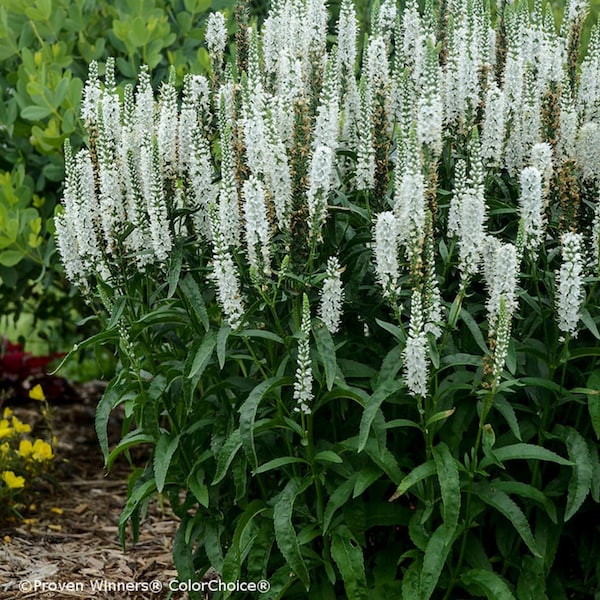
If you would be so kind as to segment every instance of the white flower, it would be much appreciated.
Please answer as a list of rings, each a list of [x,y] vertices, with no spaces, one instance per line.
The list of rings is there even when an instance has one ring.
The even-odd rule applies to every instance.
[[[340,275],[341,271],[339,260],[335,257],[330,257],[327,262],[326,273],[321,292],[321,302],[319,308],[319,316],[326,326],[332,335],[338,331],[342,314],[342,305],[344,297],[343,287]]]
[[[249,264],[260,275],[270,275],[270,225],[268,217],[268,211],[265,200],[265,191],[262,182],[253,175],[243,184],[245,229]],[[261,260],[258,259],[257,250],[261,252]]]
[[[569,333],[573,338],[577,337],[577,325],[580,318],[580,312],[584,298],[582,243],[582,235],[578,233],[566,232],[562,234],[562,263],[556,277],[557,294],[556,299],[556,304],[559,329],[565,334]]]
[[[540,172],[542,179],[543,193],[545,205],[546,205],[549,188],[553,172],[553,163],[552,148],[548,142],[541,142],[534,145],[531,150],[531,166],[536,168]]]
[[[540,172],[536,167],[526,167],[521,171],[520,178],[520,183],[521,191],[518,202],[520,215],[523,221],[524,243],[525,247],[535,252],[543,240],[545,221],[545,210],[542,193],[542,180]]]
[[[213,64],[220,68],[223,58],[224,51],[227,41],[227,32],[224,15],[219,12],[214,12],[209,15],[207,22],[205,38],[208,50],[213,60]]]
[[[404,352],[404,373],[406,385],[413,396],[419,396],[423,397],[427,395],[428,379],[428,373],[429,369],[427,352],[428,346],[427,336],[424,330],[424,319],[421,295],[418,290],[414,290],[411,299],[411,305],[410,328]]]
[[[375,168],[375,152],[373,144],[373,136],[372,127],[373,111],[371,95],[367,91],[364,85],[360,91],[360,113],[358,121],[359,128],[358,135],[358,139],[356,171],[356,188],[360,190],[363,189],[369,189],[374,186]]]
[[[486,95],[485,114],[482,130],[481,145],[481,156],[492,166],[499,166],[502,162],[502,156],[504,144],[505,126],[505,96],[503,90],[499,89],[495,82],[492,81]]]
[[[593,224],[592,222],[591,244],[592,264],[592,268],[596,275],[596,276],[600,276],[600,198],[597,197],[595,202]]]
[[[101,95],[101,88],[98,76],[98,64],[95,60],[90,63],[88,71],[88,77],[84,87],[81,108],[81,117],[87,128],[97,122],[98,114],[98,106]]]
[[[575,149],[575,155],[582,172],[583,180],[590,182],[598,181],[600,178],[600,126],[595,122],[586,122],[580,128],[577,134]]]
[[[398,286],[397,281],[399,277],[398,252],[399,236],[399,227],[397,219],[393,212],[389,211],[385,211],[377,215],[374,231],[374,240],[375,268],[378,280],[383,289],[384,296],[395,296],[398,290]]]
[[[296,402],[295,411],[307,414],[311,413],[311,404],[314,397],[312,391],[313,378],[310,357],[310,343],[309,339],[311,326],[310,308],[308,298],[304,294],[303,303],[302,318],[300,332],[301,337],[298,346],[297,367],[295,377],[293,397]]]
[[[163,84],[160,96],[158,120],[157,132],[158,148],[160,156],[160,163],[162,168],[166,174],[172,173],[177,164],[177,150],[178,142],[177,138],[178,128],[177,92],[174,86],[169,83]]]
[[[318,146],[314,152],[311,159],[309,178],[309,187],[307,193],[307,199],[309,227],[312,236],[320,239],[320,229],[327,216],[327,199],[331,186],[333,171],[333,152],[329,147],[323,146]]]
[[[221,227],[218,221],[218,216],[213,214],[212,224],[214,245],[213,258],[213,279],[216,285],[218,302],[231,328],[236,329],[241,325],[245,311],[241,293],[237,268],[228,249],[221,233]]]
[[[507,315],[510,319],[516,308],[516,292],[518,272],[517,251],[515,246],[510,243],[504,243],[491,235],[487,235],[484,242],[483,253],[483,267],[484,277],[488,290],[488,297],[486,305],[490,336],[495,337],[501,306],[502,302]]]

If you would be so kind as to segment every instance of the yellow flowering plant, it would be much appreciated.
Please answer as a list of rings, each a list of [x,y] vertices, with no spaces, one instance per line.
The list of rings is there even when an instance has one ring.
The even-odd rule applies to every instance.
[[[6,407],[1,414],[0,423],[0,520],[14,516],[21,517],[20,507],[26,505],[26,497],[32,490],[36,481],[47,473],[55,456],[53,447],[54,441],[50,442],[34,436],[27,435],[32,433],[31,425],[23,422],[16,416],[11,408]],[[41,386],[37,385],[30,392],[30,398],[43,402],[42,412],[49,434],[49,439],[53,440],[49,409]]]

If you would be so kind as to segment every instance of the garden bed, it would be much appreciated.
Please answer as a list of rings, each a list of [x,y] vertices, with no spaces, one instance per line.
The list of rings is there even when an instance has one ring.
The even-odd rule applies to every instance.
[[[153,503],[141,528],[139,542],[124,553],[118,542],[118,520],[126,499],[128,465],[118,462],[110,473],[106,475],[94,428],[94,410],[98,389],[82,389],[81,402],[53,407],[54,430],[58,441],[56,467],[53,474],[57,484],[38,491],[32,509],[23,523],[3,524],[0,529],[0,598],[92,598],[99,599],[152,597],[158,599],[166,597],[168,581],[176,577],[171,556],[172,542],[178,521],[167,508]],[[151,582],[158,580],[164,587],[162,592],[154,593],[102,590],[102,585]],[[34,424],[39,418],[39,407],[15,407],[15,414],[25,422]],[[32,587],[35,580],[45,584],[47,592]],[[32,590],[23,589],[19,589],[20,582],[31,582]],[[114,420],[111,430],[118,435],[119,423]],[[55,589],[62,583],[68,586],[58,593]],[[100,586],[100,590],[93,590],[92,585]]]

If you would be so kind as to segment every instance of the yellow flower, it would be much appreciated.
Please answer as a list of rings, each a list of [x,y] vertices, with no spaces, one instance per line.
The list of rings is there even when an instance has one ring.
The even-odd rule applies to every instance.
[[[26,458],[30,456],[33,452],[33,445],[30,440],[25,439],[20,441],[18,453],[23,457]]]
[[[11,428],[7,419],[3,419],[1,420],[0,421],[0,439],[4,437],[9,437],[12,433],[12,428]]]
[[[33,450],[32,455],[34,460],[40,461],[51,460],[53,457],[53,453],[51,445],[44,441],[40,439],[36,439],[33,445]]]
[[[5,455],[10,451],[10,446],[8,442],[4,442],[3,444],[0,444],[0,457],[4,456]]]
[[[20,476],[16,476],[13,471],[5,471],[0,475],[8,487],[10,489],[14,489],[23,488],[25,484],[25,479]]]
[[[17,417],[13,416],[12,416],[12,426],[17,433],[26,433],[31,432],[31,426],[28,424],[22,423]]]
[[[36,400],[41,401],[45,401],[46,399],[42,388],[40,384],[37,384],[30,390],[29,395],[30,398]]]
[[[8,407],[5,407],[3,413],[3,419],[7,419],[11,417],[13,415],[13,411]]]

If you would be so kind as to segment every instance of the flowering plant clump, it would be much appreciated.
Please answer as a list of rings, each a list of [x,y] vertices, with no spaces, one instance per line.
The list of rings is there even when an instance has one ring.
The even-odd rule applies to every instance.
[[[205,40],[212,59],[212,76],[171,74],[155,94],[147,68],[136,83],[118,84],[113,62],[91,64],[81,111],[88,135],[86,147],[75,151],[66,143],[63,209],[56,217],[57,241],[67,275],[104,317],[104,330],[84,344],[113,341],[121,365],[98,407],[96,425],[107,466],[135,443],[152,444],[152,460],[133,472],[120,530],[122,541],[129,522],[135,535],[146,506],[155,493],[167,493],[181,522],[173,553],[180,576],[194,580],[212,567],[224,581],[270,579],[269,597],[378,597],[391,592],[406,599],[485,594],[491,598],[544,597],[555,584],[557,570],[579,569],[597,587],[598,575],[587,563],[565,566],[554,560],[560,550],[568,556],[571,536],[600,556],[592,539],[571,520],[580,510],[596,510],[600,498],[598,328],[600,165],[593,147],[600,144],[600,28],[595,26],[584,62],[578,62],[586,4],[569,0],[560,30],[547,6],[517,2],[492,7],[479,0],[427,3],[423,12],[410,0],[401,12],[391,0],[375,5],[362,53],[354,4],[342,0],[334,40],[328,36],[329,11],[321,0],[278,0],[259,30],[240,19],[231,46],[225,20],[216,14],[209,19]],[[111,409],[125,404],[124,437],[115,448],[108,447],[106,427]]]
[[[4,518],[13,515],[19,516],[20,507],[26,506],[25,500],[36,480],[47,472],[54,457],[54,452],[53,448],[54,440],[50,443],[40,438],[31,439],[27,434],[31,433],[31,426],[21,421],[9,407],[4,407],[0,421],[0,517]],[[31,398],[45,403],[45,398],[41,386],[35,386],[30,393]],[[44,406],[44,415],[47,416],[48,407]]]

